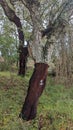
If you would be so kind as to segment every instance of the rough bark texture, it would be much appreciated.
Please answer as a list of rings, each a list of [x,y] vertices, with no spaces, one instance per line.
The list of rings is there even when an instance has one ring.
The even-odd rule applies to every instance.
[[[36,63],[35,66],[33,74],[29,82],[29,87],[27,92],[27,96],[26,96],[24,104],[21,112],[20,117],[26,120],[30,120],[35,118],[36,116],[37,110],[37,106],[38,100],[43,91],[44,87],[45,87],[46,79],[48,71],[48,65],[43,63]]]

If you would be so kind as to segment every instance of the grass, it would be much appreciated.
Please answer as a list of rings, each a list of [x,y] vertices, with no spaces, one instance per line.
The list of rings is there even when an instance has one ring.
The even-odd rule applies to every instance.
[[[41,130],[73,130],[73,87],[67,88],[65,86],[61,85],[56,85],[54,84],[54,80],[49,78],[48,76],[47,81],[47,83],[44,91],[42,95],[39,100],[38,106],[38,110],[36,119],[33,120],[28,122],[22,120],[18,117],[21,110],[28,87],[28,82],[31,76],[32,72],[32,70],[28,70],[26,74],[25,78],[18,76],[16,75],[18,74],[7,72],[0,72],[0,130],[39,130],[39,126],[41,126]]]

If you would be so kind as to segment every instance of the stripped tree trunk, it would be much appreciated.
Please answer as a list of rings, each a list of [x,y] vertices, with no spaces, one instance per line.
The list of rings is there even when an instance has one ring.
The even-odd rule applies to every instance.
[[[9,20],[15,24],[17,28],[19,40],[19,70],[18,74],[21,75],[25,75],[25,74],[26,60],[28,56],[28,51],[26,47],[24,50],[24,34],[22,29],[22,25],[20,19],[15,13],[15,11],[10,8],[6,1],[7,0],[0,0],[0,3],[4,11],[6,16],[7,16]],[[26,53],[27,51],[27,55]]]
[[[24,119],[28,120],[32,119],[36,117],[37,110],[37,106],[38,100],[44,89],[46,82],[47,75],[48,71],[48,65],[43,63],[36,63],[35,66],[34,71],[31,78],[29,82],[29,86],[26,98],[25,97],[25,101],[21,112],[20,117],[22,117]]]
[[[46,35],[44,33],[46,32],[43,32],[43,35],[41,31],[42,29],[40,11],[40,3],[36,0],[31,0],[33,1],[28,0],[24,0],[26,1],[26,6],[29,10],[31,18],[33,25],[33,33],[32,31],[33,35],[32,33],[33,37],[32,48],[32,53],[35,60],[35,66],[34,71],[30,80],[29,83],[28,89],[24,104],[23,105],[21,112],[19,116],[24,119],[26,120],[30,120],[35,118],[36,117],[37,109],[37,105],[39,98],[41,95],[45,87],[46,81],[48,70],[48,65],[45,61],[45,60],[42,56],[42,48],[45,44],[45,43],[42,37]]]

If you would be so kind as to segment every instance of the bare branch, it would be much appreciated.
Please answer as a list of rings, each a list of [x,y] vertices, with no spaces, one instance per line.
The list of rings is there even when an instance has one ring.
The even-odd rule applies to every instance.
[[[64,27],[67,23],[65,19],[62,18],[62,14],[66,13],[64,12],[68,13],[66,11],[70,10],[68,9],[70,5],[73,7],[73,0],[65,0],[67,1],[63,2],[56,12],[52,22],[51,24],[52,28],[51,29],[48,24],[48,27],[44,30],[42,32],[42,36],[48,35],[50,33],[51,35],[52,31],[53,31],[61,26],[60,25],[60,24]],[[72,6],[71,4],[72,2]],[[57,23],[57,27],[56,25]],[[71,8],[71,10],[72,10],[72,9]],[[61,21],[61,19],[62,19],[62,20]]]

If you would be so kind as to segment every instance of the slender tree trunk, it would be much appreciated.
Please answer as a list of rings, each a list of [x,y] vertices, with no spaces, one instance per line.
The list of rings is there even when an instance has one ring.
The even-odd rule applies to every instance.
[[[21,51],[19,54],[19,70],[18,75],[20,75],[24,76],[26,71],[26,66],[28,54],[28,47],[21,47],[20,51]],[[21,52],[22,52],[22,53],[21,54]]]
[[[48,65],[43,63],[36,63],[35,66],[34,71],[31,78],[29,82],[29,87],[27,93],[27,97],[26,95],[25,101],[22,108],[21,112],[20,117],[26,120],[34,119],[36,116],[37,110],[37,106],[38,100],[42,93],[44,89],[46,82],[47,75],[48,71]]]

